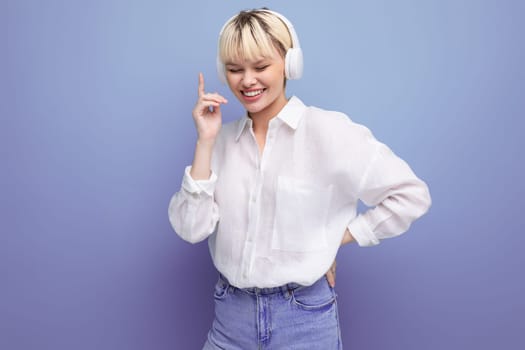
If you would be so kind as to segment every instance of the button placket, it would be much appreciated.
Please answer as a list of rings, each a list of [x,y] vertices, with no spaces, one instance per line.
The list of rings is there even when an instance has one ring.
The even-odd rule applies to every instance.
[[[250,196],[248,204],[248,229],[246,233],[246,240],[244,246],[242,260],[242,275],[243,279],[248,279],[253,266],[254,258],[255,257],[257,229],[258,225],[258,217],[261,188],[261,157],[259,157],[259,152],[256,140],[252,130],[250,130],[254,140],[253,144],[255,148],[254,152],[255,156],[255,179]]]
[[[275,141],[275,135],[279,125],[279,120],[275,119],[270,121],[265,146],[261,155],[259,152],[259,148],[252,128],[249,129],[253,140],[255,159],[255,180],[248,204],[248,230],[242,258],[242,275],[244,279],[248,279],[252,269],[255,256],[256,246],[256,239],[258,231],[258,223],[260,207],[260,201],[263,179],[263,172],[265,165],[266,159],[272,148]]]

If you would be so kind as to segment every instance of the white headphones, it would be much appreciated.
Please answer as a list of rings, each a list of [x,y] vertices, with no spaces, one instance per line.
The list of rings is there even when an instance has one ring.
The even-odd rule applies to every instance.
[[[285,58],[285,75],[287,79],[300,79],[303,72],[303,55],[297,35],[291,22],[284,16],[274,11],[263,9],[262,11],[270,13],[279,18],[286,26],[291,36],[292,42],[292,47],[287,50]],[[219,79],[225,84],[227,83],[224,63],[221,61],[219,53],[219,47],[218,47],[216,60]],[[219,33],[219,42],[225,28],[237,15],[234,15],[224,24]]]

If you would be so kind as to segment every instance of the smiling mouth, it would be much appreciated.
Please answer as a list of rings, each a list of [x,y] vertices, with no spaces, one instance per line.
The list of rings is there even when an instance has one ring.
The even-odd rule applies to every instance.
[[[249,97],[254,97],[259,95],[263,93],[265,89],[259,89],[257,90],[245,91],[241,91],[244,96]]]

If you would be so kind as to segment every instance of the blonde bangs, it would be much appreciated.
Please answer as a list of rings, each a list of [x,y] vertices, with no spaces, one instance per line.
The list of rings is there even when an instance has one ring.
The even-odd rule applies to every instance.
[[[241,23],[237,17],[227,24],[220,39],[219,46],[219,55],[220,59],[223,63],[234,62],[242,60],[254,60],[271,57],[275,55],[276,48],[284,58],[286,50],[291,46],[291,40],[286,26],[277,18],[267,13],[260,12]]]

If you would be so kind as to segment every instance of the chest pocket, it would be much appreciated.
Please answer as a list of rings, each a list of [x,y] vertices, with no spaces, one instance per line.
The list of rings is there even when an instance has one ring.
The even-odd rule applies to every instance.
[[[279,175],[277,183],[275,215],[272,242],[272,249],[297,252],[306,252],[323,250],[327,247],[326,230],[326,222],[331,199],[332,197],[333,185],[325,186],[321,186],[306,182],[303,180]]]

